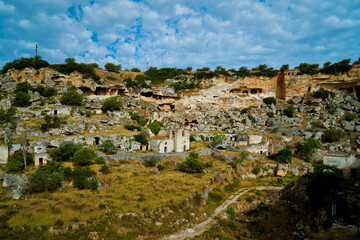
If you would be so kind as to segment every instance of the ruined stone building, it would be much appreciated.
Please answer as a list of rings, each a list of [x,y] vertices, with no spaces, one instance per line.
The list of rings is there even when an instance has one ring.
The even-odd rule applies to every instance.
[[[360,178],[360,160],[356,158],[354,154],[338,154],[332,153],[334,154],[325,154],[323,157],[323,164],[335,166],[339,168],[344,170],[344,176],[350,178],[348,177],[355,178]]]
[[[166,130],[161,130],[158,134],[158,135],[153,136],[150,141],[151,148],[155,151],[160,153],[175,152],[182,152],[190,149],[190,132],[189,130],[179,129],[164,129]]]

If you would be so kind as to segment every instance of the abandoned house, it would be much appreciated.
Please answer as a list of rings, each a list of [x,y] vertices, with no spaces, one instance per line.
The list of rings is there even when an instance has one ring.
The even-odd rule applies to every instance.
[[[160,153],[175,152],[182,152],[190,149],[190,132],[189,130],[177,129],[167,129],[165,130],[161,130],[158,134],[151,138],[150,143],[153,150]]]

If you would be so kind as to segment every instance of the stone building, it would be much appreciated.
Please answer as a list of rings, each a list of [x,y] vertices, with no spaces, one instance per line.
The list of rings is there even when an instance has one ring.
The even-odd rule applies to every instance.
[[[164,129],[159,132],[158,135],[153,136],[150,140],[150,144],[152,149],[157,152],[161,153],[172,152],[182,152],[190,149],[190,132],[189,130],[179,129]]]
[[[323,164],[335,166],[339,168],[344,170],[344,176],[347,177],[355,178],[359,178],[360,170],[359,172],[360,166],[360,160],[356,158],[354,154],[325,154],[323,157]]]
[[[34,159],[34,163],[35,167],[37,167],[44,164],[45,165],[50,159],[50,158],[49,154],[45,153],[37,153],[39,154],[35,154]]]

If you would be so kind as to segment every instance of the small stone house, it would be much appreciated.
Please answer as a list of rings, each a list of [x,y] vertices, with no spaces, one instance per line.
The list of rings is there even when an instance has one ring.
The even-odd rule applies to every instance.
[[[162,153],[173,152],[183,152],[190,149],[190,132],[189,130],[177,129],[166,129],[162,130],[156,135],[151,138],[150,141],[151,148],[156,152]]]
[[[235,141],[236,139],[236,146],[247,146],[255,144],[260,144],[263,140],[263,139],[262,135],[255,135],[244,133],[240,133],[236,136]]]
[[[49,154],[45,153],[37,153],[36,155],[35,153],[34,159],[34,163],[35,167],[37,167],[41,165],[46,164],[50,159],[50,158]]]

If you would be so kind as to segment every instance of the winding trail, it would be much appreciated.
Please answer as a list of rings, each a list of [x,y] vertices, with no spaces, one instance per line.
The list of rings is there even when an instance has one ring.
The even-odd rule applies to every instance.
[[[223,204],[216,208],[214,212],[211,217],[200,223],[191,228],[186,229],[179,232],[165,237],[161,239],[165,240],[167,239],[172,240],[180,240],[192,238],[203,233],[216,223],[216,219],[215,218],[225,211],[229,205],[235,203],[240,196],[253,189],[262,190],[280,190],[283,188],[282,187],[260,186],[261,187],[246,188],[242,188],[240,189],[228,198]]]

